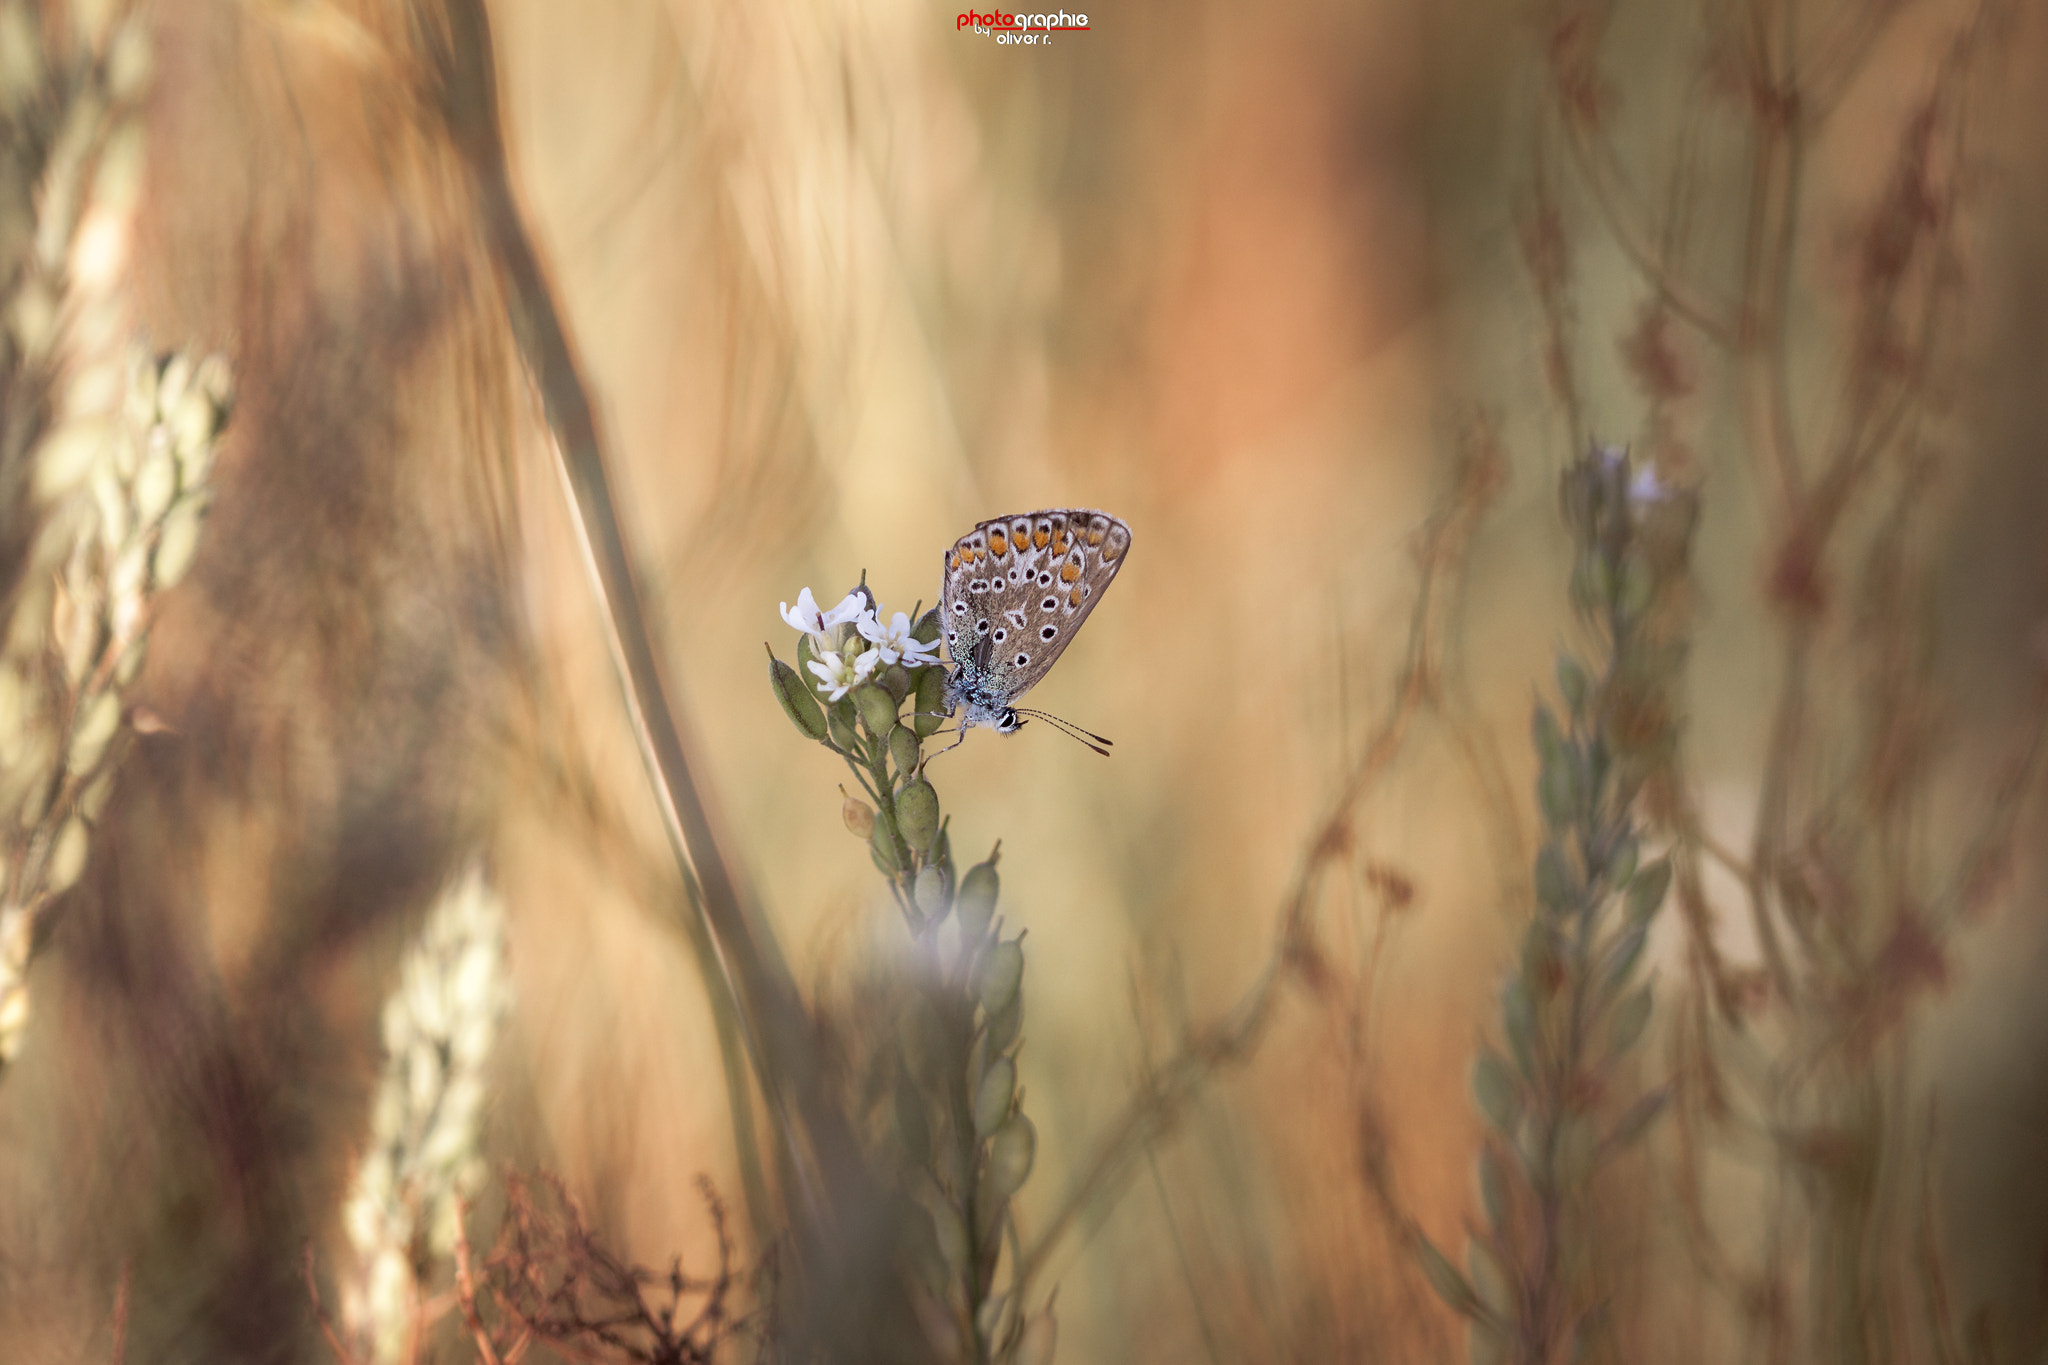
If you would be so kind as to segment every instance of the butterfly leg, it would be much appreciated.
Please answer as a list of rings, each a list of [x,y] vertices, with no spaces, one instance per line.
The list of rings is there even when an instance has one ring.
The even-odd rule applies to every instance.
[[[958,737],[950,744],[945,747],[923,757],[920,761],[918,766],[920,771],[933,759],[958,747],[964,742],[965,735],[969,727],[963,724],[954,728]],[[942,730],[934,734],[942,734],[947,732]]]

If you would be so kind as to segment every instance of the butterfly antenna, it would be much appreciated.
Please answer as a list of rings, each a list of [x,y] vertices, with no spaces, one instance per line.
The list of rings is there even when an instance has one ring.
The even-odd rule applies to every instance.
[[[1018,714],[1046,721],[1102,756],[1110,756],[1109,747],[1113,741],[1088,731],[1064,719],[1042,711],[1016,708]]]

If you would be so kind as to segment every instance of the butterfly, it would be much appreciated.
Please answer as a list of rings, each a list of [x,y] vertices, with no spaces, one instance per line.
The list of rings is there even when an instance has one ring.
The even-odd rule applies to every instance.
[[[1051,669],[1122,568],[1131,542],[1131,529],[1121,519],[1097,510],[1076,508],[1020,513],[981,522],[945,554],[941,603],[942,629],[952,666],[942,693],[949,713],[965,709],[960,732],[981,724],[1012,734],[1030,717],[1048,720],[1103,754],[1110,742],[1040,711],[1020,710],[1014,704]]]

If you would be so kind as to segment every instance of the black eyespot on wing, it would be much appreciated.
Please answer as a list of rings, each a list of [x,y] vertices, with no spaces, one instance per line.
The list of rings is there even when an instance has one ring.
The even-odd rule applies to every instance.
[[[1019,653],[1016,657],[1015,662],[1016,666],[1021,667],[1028,665],[1029,661],[1029,656],[1025,653]]]
[[[1046,625],[1041,629],[1040,634],[1041,639],[1049,641],[1055,638],[1058,633],[1057,627],[1050,625]]]
[[[975,593],[984,593],[988,591],[989,585],[986,579],[977,578],[968,584],[968,591]]]
[[[953,605],[954,612],[958,615],[965,616],[968,612],[968,605],[963,601],[956,601]]]
[[[953,644],[957,638],[957,631],[949,629],[946,633],[946,638],[949,645]]]
[[[981,618],[977,623],[976,629],[978,634],[987,634],[990,627],[989,621],[985,618]]]
[[[1056,609],[1058,605],[1058,599],[1053,596],[1047,596],[1041,603],[1041,610],[1046,611],[1052,611]]]
[[[1038,585],[1042,587],[1049,586],[1052,580],[1052,575],[1050,571],[1041,571],[1037,578]]]
[[[1005,641],[1007,634],[1006,629],[999,627],[994,631],[994,640],[999,643]]]

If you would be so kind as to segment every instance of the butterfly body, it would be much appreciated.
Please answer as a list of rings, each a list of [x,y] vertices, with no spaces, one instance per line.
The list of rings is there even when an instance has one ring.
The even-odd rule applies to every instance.
[[[1076,508],[1014,514],[982,522],[955,543],[945,556],[941,602],[942,629],[952,666],[944,689],[948,709],[963,712],[962,730],[981,724],[1009,734],[1025,724],[1014,703],[1042,678],[1070,642],[1123,565],[1132,538],[1128,524],[1105,512]]]

